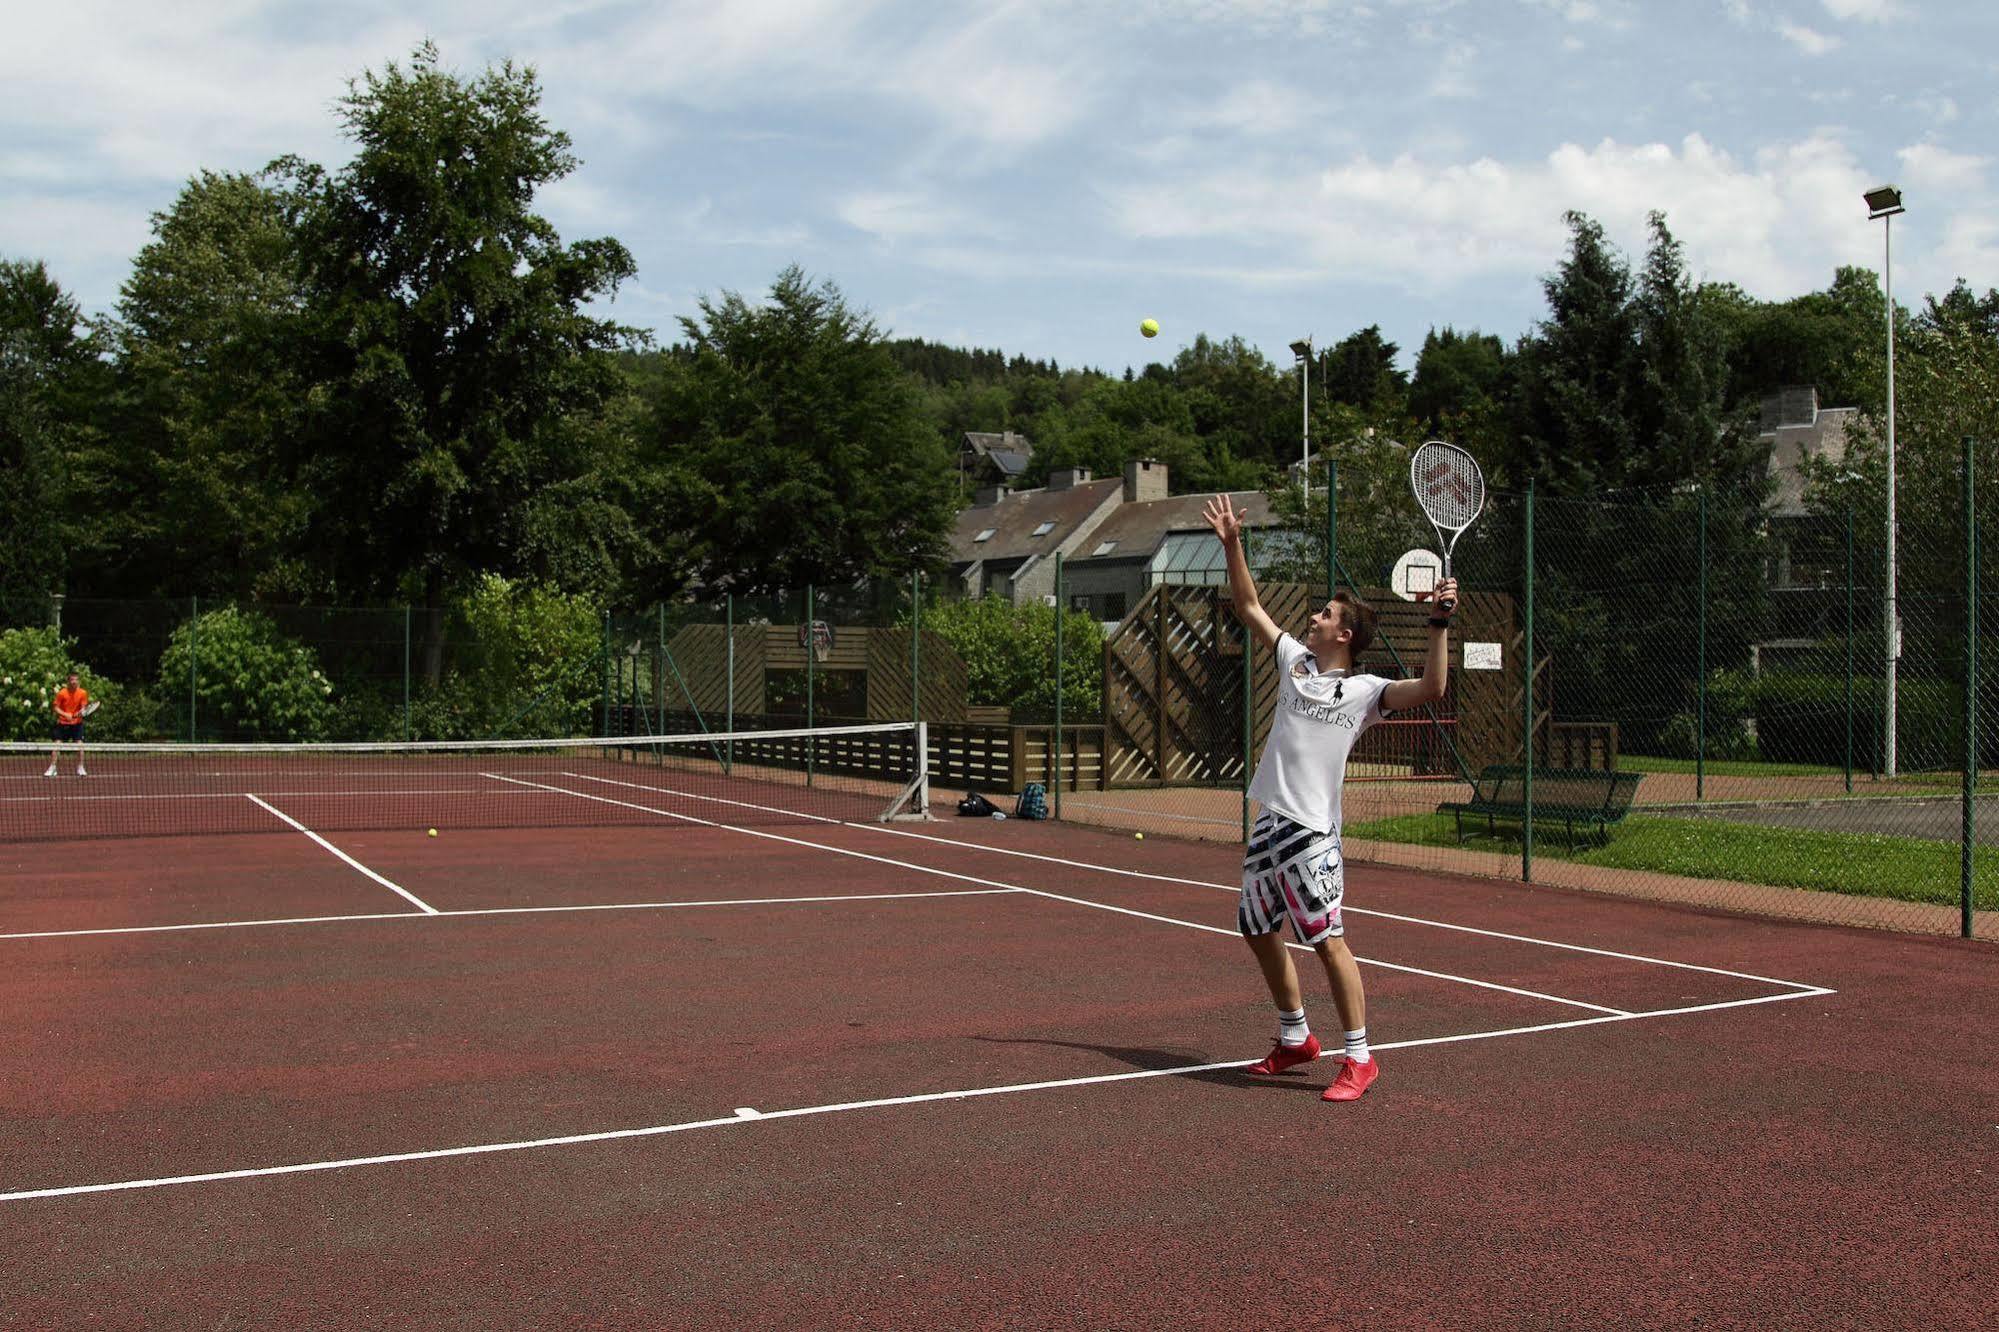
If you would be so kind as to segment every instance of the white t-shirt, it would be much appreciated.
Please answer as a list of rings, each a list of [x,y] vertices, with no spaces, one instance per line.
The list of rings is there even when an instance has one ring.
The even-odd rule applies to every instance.
[[[1347,758],[1360,733],[1385,718],[1380,699],[1390,681],[1379,676],[1320,670],[1300,640],[1287,633],[1277,639],[1278,687],[1272,726],[1250,788],[1250,796],[1267,808],[1321,834],[1335,832],[1341,827],[1341,792]]]

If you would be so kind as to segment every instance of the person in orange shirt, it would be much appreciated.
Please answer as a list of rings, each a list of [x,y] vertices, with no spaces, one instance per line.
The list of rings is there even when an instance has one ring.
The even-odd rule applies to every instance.
[[[90,702],[88,693],[81,685],[77,673],[70,673],[65,686],[57,691],[53,701],[55,720],[55,743],[45,777],[56,777],[61,743],[72,740],[76,745],[77,762],[76,773],[79,777],[87,775],[83,757],[83,727],[86,710]]]

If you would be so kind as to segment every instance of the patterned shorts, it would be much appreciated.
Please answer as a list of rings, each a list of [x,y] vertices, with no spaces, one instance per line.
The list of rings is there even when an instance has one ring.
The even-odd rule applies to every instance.
[[[1238,915],[1239,929],[1245,937],[1278,931],[1288,917],[1299,941],[1311,946],[1329,937],[1342,937],[1343,864],[1338,833],[1319,834],[1271,811],[1264,811],[1256,822],[1246,851]]]

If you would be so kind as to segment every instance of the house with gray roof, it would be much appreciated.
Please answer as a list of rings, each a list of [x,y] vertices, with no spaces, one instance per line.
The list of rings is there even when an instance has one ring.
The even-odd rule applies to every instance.
[[[1134,460],[1126,464],[1122,503],[1091,531],[1075,557],[1065,557],[1064,592],[1070,606],[1088,610],[1098,621],[1120,621],[1155,585],[1163,584],[1223,586],[1227,580],[1222,546],[1208,525],[1203,513],[1210,494],[1169,496],[1167,465],[1153,460]],[[1269,499],[1262,491],[1228,492],[1248,527],[1263,527],[1271,521]]]
[[[1221,547],[1202,515],[1208,495],[1168,496],[1168,468],[1154,459],[1127,461],[1122,479],[1095,480],[1086,468],[1053,471],[1047,487],[1023,491],[981,490],[975,503],[960,513],[952,536],[953,572],[960,590],[967,596],[999,595],[1017,604],[1054,597],[1054,554],[1063,554],[1065,596],[1069,604],[1106,623],[1120,620],[1156,583],[1220,585],[1226,580]],[[1259,490],[1230,493],[1252,527],[1269,523],[1269,499]]]
[[[952,573],[959,591],[970,597],[998,595],[1016,604],[1053,593],[1055,554],[1070,558],[1093,528],[1122,501],[1122,484],[1114,479],[1094,480],[1088,468],[1064,468],[1051,472],[1047,487],[1014,491],[995,485],[980,488],[972,505],[958,513],[951,537]]]
[[[963,432],[957,459],[962,491],[967,488],[978,489],[991,486],[1009,487],[1025,473],[1032,459],[1033,447],[1027,437],[1012,431],[998,432]]]

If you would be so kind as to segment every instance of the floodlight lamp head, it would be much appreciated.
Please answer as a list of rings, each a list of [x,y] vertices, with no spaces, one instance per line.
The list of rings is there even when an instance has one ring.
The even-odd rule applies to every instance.
[[[1905,212],[1900,191],[1892,185],[1884,185],[1864,192],[1863,198],[1870,210],[1869,219],[1873,220],[1898,214]]]
[[[1296,358],[1302,361],[1307,359],[1312,355],[1313,349],[1312,339],[1309,337],[1290,343],[1290,349]]]

